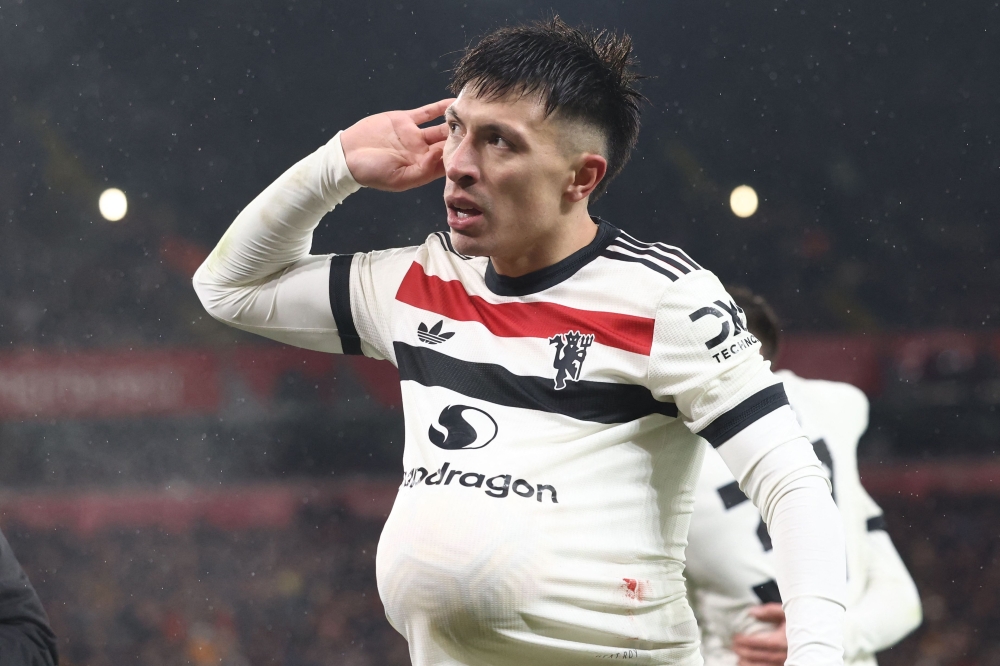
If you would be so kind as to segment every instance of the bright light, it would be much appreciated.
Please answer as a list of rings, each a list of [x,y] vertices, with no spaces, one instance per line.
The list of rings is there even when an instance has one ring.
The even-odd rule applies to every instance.
[[[752,216],[756,211],[758,207],[758,198],[757,194],[753,188],[747,185],[740,185],[733,190],[730,196],[730,205],[734,214],[739,217],[744,218]]]
[[[127,200],[124,192],[116,188],[111,188],[104,191],[100,196],[98,204],[101,215],[107,220],[112,222],[116,222],[120,220],[126,215],[127,209]]]

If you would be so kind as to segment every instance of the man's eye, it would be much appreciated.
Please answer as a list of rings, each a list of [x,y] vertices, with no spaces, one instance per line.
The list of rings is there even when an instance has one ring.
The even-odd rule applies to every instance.
[[[493,135],[490,140],[490,144],[503,148],[511,148],[510,144],[502,137],[498,135]]]
[[[449,122],[451,123],[448,123],[450,134],[454,134],[458,132],[459,127],[458,123],[454,122]]]

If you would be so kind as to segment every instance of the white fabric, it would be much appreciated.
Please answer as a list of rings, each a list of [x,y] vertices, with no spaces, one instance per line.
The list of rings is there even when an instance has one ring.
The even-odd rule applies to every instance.
[[[388,359],[401,368],[406,434],[401,488],[380,540],[376,564],[379,589],[390,622],[408,639],[414,665],[508,665],[604,663],[606,659],[627,659],[636,664],[699,665],[698,634],[682,582],[683,552],[703,442],[696,434],[775,381],[743,322],[716,315],[693,320],[695,310],[732,303],[719,281],[668,246],[646,247],[624,234],[603,239],[634,249],[591,256],[565,280],[522,296],[494,294],[485,281],[488,259],[461,257],[448,249],[446,236],[434,233],[421,246],[354,255],[349,269],[350,312],[365,355]],[[293,167],[244,210],[194,278],[196,291],[211,314],[226,323],[292,344],[332,352],[343,351],[330,305],[330,258],[308,256],[312,232],[323,215],[358,187],[349,173],[338,137]],[[722,445],[723,454],[738,462],[741,480],[782,530],[793,528],[815,472],[813,463],[789,454],[798,436],[785,408],[765,417],[772,426],[749,428]],[[559,388],[559,353],[553,342],[577,332],[595,337],[564,388]],[[835,566],[811,583],[790,563],[789,578],[806,595],[826,594]],[[789,611],[803,623],[835,612],[821,600],[816,610]],[[708,347],[726,323],[725,344]],[[462,439],[464,448],[447,448],[445,437]],[[568,399],[584,381],[592,392]],[[823,649],[808,638],[797,650]],[[789,557],[795,561],[796,540],[789,539]],[[819,534],[820,549],[836,543]],[[605,224],[598,235],[618,233]],[[611,396],[591,403],[587,395]]]
[[[766,523],[774,545],[777,579],[784,601],[803,596],[822,598],[843,606],[845,594],[846,565],[844,555],[844,539],[836,507],[830,496],[830,485],[807,440],[800,437],[769,452],[759,461],[743,486],[746,493],[758,508]],[[814,660],[801,663],[821,663]]]
[[[919,626],[922,620],[922,607],[916,586],[885,530],[876,530],[868,533],[866,537],[868,569],[866,573],[867,583],[863,596],[848,608],[845,620],[845,659],[852,664],[875,664],[874,654],[895,644]]]
[[[741,487],[755,504],[766,503],[760,508],[768,520],[771,509],[768,499],[773,498],[774,483],[779,479],[772,479],[765,494],[761,494],[761,472],[756,473],[752,481],[748,478],[757,464],[771,450],[761,446],[761,442],[769,442],[772,448],[802,438],[802,431],[790,407],[783,406],[753,423],[727,441],[717,451],[734,477],[740,480]],[[799,456],[797,462],[804,468],[816,467],[816,456]],[[747,483],[752,483],[752,487],[748,488]]]
[[[719,332],[720,319],[707,315],[692,323],[691,314],[702,307],[719,301],[730,303],[731,299],[715,276],[706,270],[688,274],[682,281],[669,283],[657,305],[656,315],[657,325],[649,368],[649,385],[655,396],[674,398],[693,432],[699,432],[718,417],[758,391],[777,383],[767,364],[758,352],[759,344],[748,331],[730,337],[723,346],[731,346],[740,342],[751,342],[726,359],[706,347],[706,341]]]
[[[833,463],[832,475],[839,515],[845,531],[848,576],[844,625],[845,662],[855,666],[875,664],[874,653],[899,641],[920,623],[920,603],[912,580],[883,530],[868,532],[867,520],[882,513],[861,485],[857,470],[856,445],[867,426],[867,400],[859,390],[846,384],[802,379],[784,370],[775,374],[783,381],[789,400],[810,441],[822,440]],[[775,539],[775,551],[766,551],[757,533],[762,518],[754,506],[747,501],[725,508],[719,490],[735,480],[720,457],[708,452],[699,478],[687,552],[686,576],[690,596],[702,630],[703,652],[708,666],[732,666],[737,661],[729,646],[733,634],[762,631],[771,627],[752,620],[747,609],[761,602],[752,589],[774,578],[782,567],[776,556],[780,549]],[[792,594],[778,575],[786,611]]]

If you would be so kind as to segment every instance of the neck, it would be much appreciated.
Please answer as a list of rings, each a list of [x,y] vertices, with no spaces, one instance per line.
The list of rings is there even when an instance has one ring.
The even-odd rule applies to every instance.
[[[598,225],[594,224],[585,206],[556,225],[552,233],[533,239],[528,246],[520,248],[516,255],[504,256],[491,256],[491,261],[496,272],[500,275],[511,277],[519,277],[555,264],[590,244],[597,234]]]

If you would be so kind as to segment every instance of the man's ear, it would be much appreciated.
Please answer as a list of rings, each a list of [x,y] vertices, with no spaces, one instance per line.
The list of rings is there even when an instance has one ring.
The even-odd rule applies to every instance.
[[[573,180],[567,188],[566,195],[569,201],[574,203],[586,199],[603,179],[607,171],[607,159],[597,153],[584,153],[576,163],[575,175]]]

